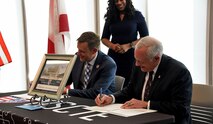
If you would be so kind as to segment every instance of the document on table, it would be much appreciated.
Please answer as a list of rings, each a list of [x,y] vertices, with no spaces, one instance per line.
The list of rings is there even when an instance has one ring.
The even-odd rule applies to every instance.
[[[124,104],[109,104],[111,105],[103,106],[104,107],[96,106],[86,107],[85,109],[89,110],[94,111],[102,112],[116,115],[126,117],[128,117],[142,114],[154,112],[157,112],[157,110],[140,109],[123,109],[120,107]]]

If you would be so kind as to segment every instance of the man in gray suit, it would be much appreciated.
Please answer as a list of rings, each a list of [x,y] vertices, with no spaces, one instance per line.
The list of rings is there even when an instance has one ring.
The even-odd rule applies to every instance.
[[[72,70],[71,74],[67,82],[67,85],[70,85],[72,82],[74,86],[74,89],[65,89],[66,93],[71,96],[75,96],[94,99],[99,93],[101,88],[103,93],[108,94],[113,93],[115,90],[115,74],[117,67],[113,59],[99,50],[98,51],[100,44],[100,40],[98,36],[95,33],[91,32],[85,32],[76,40],[78,41],[77,45],[78,49],[77,58]]]
[[[175,124],[187,124],[191,123],[190,107],[192,91],[192,79],[190,73],[186,67],[180,62],[164,54],[163,53],[163,47],[161,43],[157,39],[147,36],[139,41],[136,46],[134,54],[136,60],[131,77],[130,84],[125,88],[121,91],[119,91],[111,95],[102,95],[101,99],[99,94],[95,100],[97,105],[102,106],[113,103],[125,103],[121,107],[125,109],[136,108],[148,108],[156,110],[159,112],[170,114],[175,116]]]

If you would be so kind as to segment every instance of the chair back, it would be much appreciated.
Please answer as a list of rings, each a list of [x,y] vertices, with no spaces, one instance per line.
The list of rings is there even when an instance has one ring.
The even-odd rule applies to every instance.
[[[124,81],[125,83],[125,78],[121,76],[116,75],[115,78],[115,87],[116,91],[122,90],[123,89]]]
[[[213,86],[198,84],[193,84],[192,98],[191,107],[191,112],[192,120],[193,124],[213,124]]]

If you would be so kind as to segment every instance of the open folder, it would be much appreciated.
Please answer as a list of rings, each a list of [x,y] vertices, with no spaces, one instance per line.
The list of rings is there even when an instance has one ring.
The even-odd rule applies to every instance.
[[[128,117],[142,114],[154,112],[157,112],[157,110],[143,109],[123,109],[120,107],[124,104],[110,104],[110,105],[99,107],[101,106],[96,106],[86,107],[85,109],[89,110],[94,111],[102,112],[116,115],[126,117]]]

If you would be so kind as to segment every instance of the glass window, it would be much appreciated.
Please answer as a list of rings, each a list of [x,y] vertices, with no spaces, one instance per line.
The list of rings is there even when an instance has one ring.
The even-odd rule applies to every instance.
[[[155,0],[148,0],[148,19],[150,35],[155,37],[159,39],[163,43],[164,47],[164,53],[171,56],[176,59],[184,63],[190,71],[193,79],[193,83],[201,83],[206,84],[206,25],[207,19],[206,21],[207,15],[207,0],[201,0],[203,1],[197,0],[163,0],[159,1]]]
[[[3,38],[12,58],[12,63],[7,64],[1,67],[0,68],[0,92],[9,92],[21,90],[25,90],[26,88],[26,70],[25,53],[23,28],[22,11],[22,1],[12,0],[1,0],[0,3],[0,17],[1,15],[0,24],[0,30],[3,36]]]
[[[145,17],[149,29],[150,35],[157,38],[163,42],[164,48],[164,53],[169,55],[182,62],[188,67],[192,75],[194,83],[201,83],[205,84],[207,82],[206,75],[206,67],[208,67],[207,63],[206,50],[207,41],[206,37],[207,7],[207,0],[159,0],[132,0],[135,8],[141,11]],[[48,30],[49,10],[49,0],[25,0],[26,20],[27,29],[26,40],[24,38],[23,14],[22,10],[23,8],[22,1],[12,0],[0,1],[0,14],[1,18],[0,23],[0,30],[11,55],[13,62],[2,67],[0,67],[0,92],[5,92],[21,90],[25,90],[28,76],[30,80],[33,80],[43,56],[47,51]],[[73,54],[77,52],[77,44],[76,40],[80,35],[82,33],[86,31],[95,31],[96,24],[95,15],[95,4],[96,0],[66,0],[66,10],[68,15],[71,40],[70,53]],[[107,0],[99,0],[100,20],[100,36],[101,36],[105,20],[104,19],[104,15],[106,12]],[[27,62],[25,52],[27,52],[29,63],[29,74],[27,74],[26,69]],[[107,53],[108,48],[101,44],[101,50],[106,53]],[[25,49],[25,40],[27,43],[27,49]]]
[[[47,51],[48,32],[49,10],[49,1],[47,0],[25,0],[26,12],[28,36],[28,40],[29,68],[29,76],[30,80],[33,80],[43,56]],[[69,50],[71,55],[77,52],[77,44],[76,40],[81,34],[82,33],[86,31],[94,31],[95,29],[94,16],[94,1],[92,0],[66,0],[65,3],[66,9],[68,16],[70,32],[71,40],[70,50]]]
[[[161,1],[155,0],[132,0],[133,4],[136,9],[140,10],[145,17],[149,30],[150,36],[156,37],[158,39],[163,42],[164,49],[164,53],[184,63],[190,71],[193,79],[193,83],[201,83],[205,84],[207,80],[206,79],[206,59],[207,61],[206,54],[206,38],[207,6],[207,0],[186,0],[188,1],[182,0],[159,0]],[[104,23],[104,14],[106,13],[107,1],[100,1],[100,34],[102,34]],[[102,44],[102,51],[107,52],[108,48]]]
[[[44,54],[47,53],[47,49],[48,33],[48,29],[49,11],[49,0],[25,0],[25,4],[27,31],[28,50],[29,68],[29,79],[32,81],[39,67],[41,61]],[[39,6],[39,10],[38,8]]]

